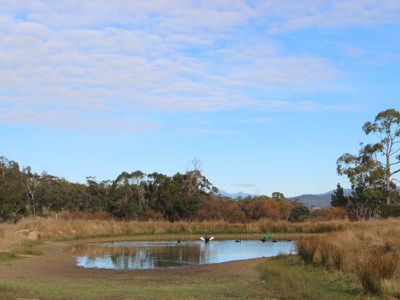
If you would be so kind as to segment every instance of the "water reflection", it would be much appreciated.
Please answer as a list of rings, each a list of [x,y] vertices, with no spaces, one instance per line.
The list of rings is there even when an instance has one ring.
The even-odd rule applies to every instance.
[[[262,243],[259,241],[243,241],[239,244],[234,241],[214,241],[208,244],[200,241],[178,242],[121,242],[88,244],[75,246],[67,249],[66,252],[72,255],[76,256],[76,262],[78,266],[86,268],[125,269],[149,269],[218,263],[246,259],[264,257],[271,257],[280,254],[291,254],[294,250],[294,244],[291,242]]]

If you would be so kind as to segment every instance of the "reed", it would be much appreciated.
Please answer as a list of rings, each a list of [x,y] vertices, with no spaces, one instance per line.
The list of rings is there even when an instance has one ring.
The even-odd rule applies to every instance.
[[[224,221],[217,220],[213,221],[193,222],[182,221],[178,222],[156,221],[126,221],[111,219],[93,219],[85,217],[79,218],[75,215],[72,217],[66,217],[65,214],[62,218],[56,217],[49,218],[37,217],[23,219],[16,225],[18,230],[25,230],[37,232],[41,239],[48,239],[61,240],[94,237],[131,235],[166,234],[252,234],[264,232],[274,233],[297,234],[332,232],[345,229],[348,221],[325,221],[315,222],[293,223],[286,221],[281,221],[263,220],[247,223],[228,223]]]

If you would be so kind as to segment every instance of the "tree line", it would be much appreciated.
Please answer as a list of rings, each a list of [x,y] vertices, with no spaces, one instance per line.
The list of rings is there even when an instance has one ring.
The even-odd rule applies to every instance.
[[[365,123],[362,128],[365,134],[370,136],[375,142],[365,144],[361,143],[360,151],[356,154],[344,153],[337,161],[337,170],[338,174],[347,176],[351,184],[351,194],[346,196],[342,187],[338,184],[331,201],[332,206],[345,207],[350,217],[357,219],[396,216],[400,216],[400,198],[398,186],[400,171],[400,112],[394,109],[388,109],[377,114],[374,121]]]
[[[166,220],[171,221],[188,220],[224,220],[230,222],[244,222],[264,218],[284,220],[299,221],[309,214],[308,208],[299,209],[299,205],[285,199],[284,194],[274,192],[271,198],[266,196],[236,200],[218,195],[218,190],[198,169],[190,170],[183,174],[177,173],[172,176],[156,173],[146,174],[140,171],[128,172],[123,172],[113,180],[98,181],[93,177],[87,177],[85,183],[75,183],[46,173],[38,174],[32,171],[30,167],[21,168],[18,163],[0,156],[0,221],[16,221],[23,217],[32,216],[51,216],[61,212],[105,213],[113,217],[128,220]]]
[[[167,220],[171,221],[188,220],[224,220],[230,222],[243,222],[265,218],[280,220],[301,221],[309,217],[311,213],[309,209],[300,203],[287,200],[281,192],[273,193],[271,197],[263,196],[238,200],[220,196],[216,187],[196,168],[170,176],[158,173],[146,174],[140,171],[123,172],[113,180],[98,181],[93,177],[87,177],[86,183],[74,183],[62,178],[43,173],[38,175],[29,167],[21,168],[18,163],[0,156],[0,222],[17,220],[27,216],[49,216],[62,212],[106,213],[113,217],[129,220]],[[361,148],[357,154],[344,154],[337,161],[337,174],[347,176],[351,184],[351,194],[346,196],[343,189],[339,184],[332,197],[331,206],[344,208],[352,219],[400,216],[400,197],[398,188],[400,169],[400,112],[394,109],[389,109],[379,113],[372,122],[366,122],[363,127],[364,134],[377,136],[377,141],[373,143],[361,144]]]

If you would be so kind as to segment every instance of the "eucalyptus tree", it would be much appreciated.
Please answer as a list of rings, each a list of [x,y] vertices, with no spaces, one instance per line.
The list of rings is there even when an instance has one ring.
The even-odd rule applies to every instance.
[[[347,175],[352,185],[353,189],[363,186],[377,190],[381,190],[384,195],[386,205],[390,205],[394,195],[398,196],[397,191],[396,182],[399,183],[398,176],[400,173],[400,112],[394,109],[388,109],[377,114],[373,122],[366,122],[362,128],[366,135],[373,135],[378,139],[374,143],[362,144],[358,154],[354,155],[347,153],[341,156],[337,162],[337,170],[339,175]]]
[[[277,200],[281,200],[286,199],[283,193],[279,192],[273,192],[272,195],[272,199]]]
[[[27,201],[27,209],[30,214],[36,215],[37,205],[36,197],[36,193],[37,189],[40,184],[40,175],[37,174],[32,172],[31,167],[27,166],[22,169],[22,173],[24,174],[25,178],[24,186],[26,191]]]
[[[146,187],[146,180],[145,182],[146,175],[140,171],[136,171],[130,173],[124,172],[119,175],[113,182],[111,186],[111,200],[109,204],[111,212],[118,217],[122,217],[126,219],[133,219],[138,220],[141,215],[147,208],[145,196]]]
[[[19,218],[27,213],[26,208],[26,198],[24,192],[24,178],[17,163],[4,157],[0,157],[0,221],[15,221]]]

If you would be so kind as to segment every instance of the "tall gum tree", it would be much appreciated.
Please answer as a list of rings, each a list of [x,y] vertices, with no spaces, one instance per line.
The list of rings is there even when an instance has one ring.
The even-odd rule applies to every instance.
[[[366,135],[374,134],[379,140],[375,143],[363,145],[358,155],[345,154],[340,157],[337,162],[338,168],[338,172],[340,175],[344,174],[348,176],[353,186],[360,184],[361,179],[363,184],[368,184],[372,186],[377,183],[383,183],[386,190],[386,204],[390,206],[393,193],[397,192],[396,183],[400,182],[397,177],[400,172],[400,112],[394,109],[388,109],[379,113],[375,118],[373,122],[366,122],[362,128]]]

